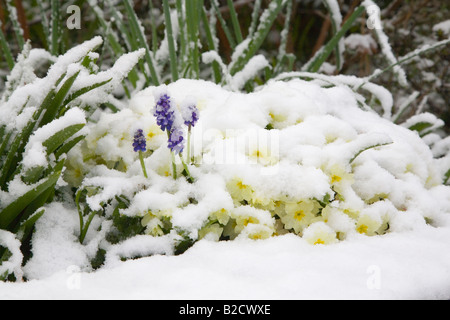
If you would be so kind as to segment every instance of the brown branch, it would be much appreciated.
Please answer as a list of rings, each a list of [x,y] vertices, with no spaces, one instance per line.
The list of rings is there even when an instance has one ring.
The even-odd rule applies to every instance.
[[[312,56],[322,47],[325,42],[328,35],[331,24],[331,20],[329,16],[327,16],[325,20],[323,22],[319,36],[314,47],[312,51]]]

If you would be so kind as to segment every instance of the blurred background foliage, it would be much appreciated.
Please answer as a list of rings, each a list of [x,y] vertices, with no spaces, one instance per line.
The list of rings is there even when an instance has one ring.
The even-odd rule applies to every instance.
[[[59,34],[56,48],[52,48],[48,33],[52,33],[52,2],[59,2],[54,0],[0,0],[0,12],[1,28],[15,58],[23,45],[17,38],[14,31],[15,26],[14,21],[18,21],[23,30],[24,40],[30,39],[34,48],[45,48],[57,55],[63,53],[68,49],[97,35],[105,35],[105,31],[92,7],[94,1],[101,8],[106,22],[113,18],[108,0],[89,1],[85,0],[60,1]],[[400,103],[415,91],[419,93],[405,117],[409,117],[416,112],[430,112],[447,122],[443,129],[450,134],[450,111],[448,105],[450,98],[450,47],[446,46],[417,57],[403,66],[407,74],[409,82],[408,88],[400,86],[391,73],[385,73],[373,81],[390,89],[396,102]],[[435,25],[450,18],[449,2],[437,0],[378,0],[374,2],[380,7],[384,30],[397,57],[403,56],[422,45],[448,38],[448,34],[432,29]],[[286,52],[295,55],[294,71],[300,69],[333,35],[332,25],[329,12],[322,0],[292,0],[292,9],[290,17],[285,16],[287,11],[283,10],[277,17],[260,50],[269,61],[277,59],[281,40],[281,34],[287,18],[289,23]],[[363,77],[370,75],[377,68],[381,68],[387,64],[378,44],[369,40],[368,45],[350,46],[344,51],[345,63],[339,73]],[[134,9],[144,28],[150,48],[156,49],[164,37],[165,27],[162,1],[133,0]],[[246,0],[235,0],[233,4],[239,20],[244,39],[252,23],[252,15],[256,1]],[[219,52],[225,63],[229,63],[233,50],[222,27],[218,20],[216,25],[219,42]],[[81,10],[81,29],[69,30],[65,25],[65,20],[71,15],[66,11],[69,5],[77,5]],[[339,3],[344,22],[361,2],[360,0],[340,0]],[[366,26],[366,17],[364,13],[358,24],[353,26],[347,34],[375,35]],[[113,64],[115,56],[105,45],[101,50],[100,65],[105,68]],[[0,92],[3,87],[9,71],[5,55],[2,51],[0,62]],[[219,9],[223,17],[229,24],[231,29],[231,12],[227,0],[219,0]],[[123,14],[123,23],[127,26],[129,17],[123,9],[123,1],[111,1]],[[8,4],[17,8],[17,18],[13,20],[9,13]],[[125,47],[126,37],[118,32],[120,43]],[[338,73],[331,68],[320,70],[329,74]],[[262,0],[261,7],[267,7],[271,0]],[[211,9],[211,1],[205,1],[205,8]],[[206,42],[205,37],[201,37],[201,42]],[[328,61],[333,64],[333,56]],[[200,26],[201,33],[206,31]]]

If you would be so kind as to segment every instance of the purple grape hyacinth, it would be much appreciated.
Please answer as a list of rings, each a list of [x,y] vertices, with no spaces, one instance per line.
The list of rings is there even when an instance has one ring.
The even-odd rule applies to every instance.
[[[134,135],[133,146],[135,152],[139,152],[140,151],[145,152],[146,150],[146,139],[145,137],[142,129],[138,129],[135,133]]]
[[[180,128],[173,128],[173,130],[169,133],[168,148],[173,152],[176,154],[179,154],[183,152],[184,147],[184,143],[183,130]]]
[[[198,111],[197,107],[193,104],[191,104],[187,106],[185,111],[183,113],[184,124],[189,127],[194,127],[197,122],[199,118]]]
[[[163,132],[167,129],[169,133],[172,129],[172,127],[175,120],[175,112],[170,100],[170,97],[166,94],[162,94],[156,102],[156,106],[154,111],[154,115],[156,118],[157,123],[160,127]]]

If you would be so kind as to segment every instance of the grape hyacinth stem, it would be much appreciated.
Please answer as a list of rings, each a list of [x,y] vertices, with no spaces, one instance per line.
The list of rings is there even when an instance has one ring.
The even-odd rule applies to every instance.
[[[170,151],[172,160],[172,164],[173,178],[176,179],[177,179],[177,175],[175,159],[175,155],[173,151]],[[170,140],[170,133],[171,132],[167,131],[167,135],[169,140]]]
[[[143,156],[143,155],[142,151],[139,151],[139,157],[142,169],[144,176],[144,177],[148,179],[148,177],[144,161]]]
[[[188,126],[187,144],[187,162],[191,164],[192,164],[191,153],[191,125]]]

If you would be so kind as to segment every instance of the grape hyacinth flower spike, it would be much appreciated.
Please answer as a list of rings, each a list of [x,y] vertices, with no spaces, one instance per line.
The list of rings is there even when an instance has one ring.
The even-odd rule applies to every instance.
[[[148,178],[143,158],[143,154],[146,150],[146,139],[145,137],[142,129],[137,129],[134,135],[133,144],[134,151],[139,153],[139,157],[141,165],[145,178]]]
[[[168,140],[168,148],[171,150],[173,175],[175,180],[177,177],[175,159],[175,155],[178,154],[182,160],[188,180],[191,181],[190,173],[181,156],[184,149],[184,138],[181,118],[178,110],[173,104],[169,95],[165,92],[161,92],[160,96],[157,96],[155,109],[154,110],[154,115],[158,124],[162,130],[167,132]]]
[[[183,109],[183,114],[182,112],[184,123],[188,128],[187,145],[187,158],[188,162],[192,163],[191,158],[190,151],[191,153],[191,144],[190,142],[192,126],[193,128],[197,122],[199,118],[199,112],[194,102],[188,102],[184,108]]]

